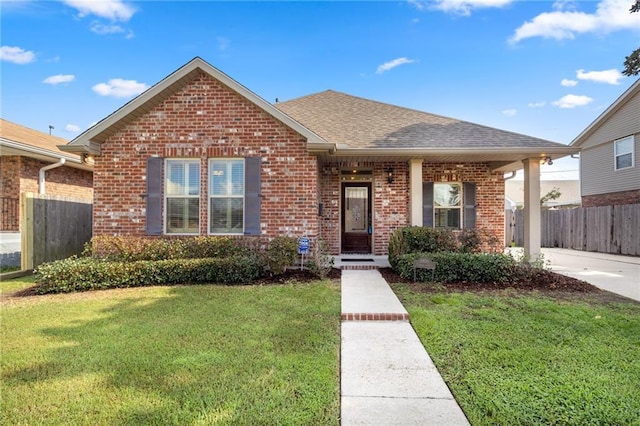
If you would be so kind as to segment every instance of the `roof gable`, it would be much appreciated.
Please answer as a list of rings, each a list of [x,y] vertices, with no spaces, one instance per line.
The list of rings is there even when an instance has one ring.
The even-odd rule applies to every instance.
[[[604,126],[611,120],[633,99],[640,97],[640,78],[621,95],[601,114],[570,143],[571,146],[582,147],[591,137],[591,136]],[[631,115],[635,129],[629,130],[632,132],[640,131],[640,111],[632,111]],[[622,134],[617,137],[622,137],[627,136],[627,134]],[[603,143],[608,141],[604,139]]]
[[[186,64],[87,130],[61,149],[71,152],[85,152],[95,154],[100,154],[100,144],[126,126],[151,110],[169,97],[183,88],[203,72],[234,91],[307,139],[307,144],[310,149],[329,149],[333,148],[324,139],[308,129],[257,95],[199,57],[197,57]]]

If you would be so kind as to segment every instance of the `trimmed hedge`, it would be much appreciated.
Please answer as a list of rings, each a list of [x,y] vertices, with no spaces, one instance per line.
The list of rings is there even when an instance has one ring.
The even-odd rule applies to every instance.
[[[413,263],[418,257],[428,257],[438,265],[433,273],[434,281],[443,283],[452,282],[504,283],[508,281],[510,276],[515,272],[516,262],[511,256],[494,253],[456,253],[452,252],[430,253],[423,253],[419,252],[400,255],[397,259],[395,271],[404,278],[413,280],[414,276]],[[432,276],[432,270],[416,269],[416,281],[430,281]]]
[[[250,254],[251,249],[244,240],[230,237],[208,236],[161,238],[157,238],[122,236],[95,236],[85,249],[85,255],[100,259],[115,261],[148,261],[174,259],[218,258]]]
[[[411,226],[396,229],[391,235],[388,247],[388,258],[391,266],[395,271],[400,256],[411,253],[435,253],[448,252],[471,253],[481,253],[483,246],[493,252],[502,252],[502,247],[498,240],[485,230],[467,229],[454,231],[448,228],[438,228]]]
[[[210,283],[235,284],[248,283],[259,277],[264,268],[262,261],[256,256],[236,256],[221,258],[146,260],[128,262],[124,261],[108,261],[91,258],[71,258],[43,264],[36,271],[36,293],[42,294],[113,288],[134,287],[162,284],[181,284]]]

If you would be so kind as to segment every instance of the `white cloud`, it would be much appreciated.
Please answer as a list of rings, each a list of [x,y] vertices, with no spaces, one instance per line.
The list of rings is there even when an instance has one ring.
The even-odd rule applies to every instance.
[[[97,1],[81,0],[63,0],[64,3],[78,11],[81,18],[90,15],[94,15],[103,18],[109,19],[113,21],[117,21],[126,22],[135,14],[136,10],[133,6],[127,4],[120,0],[101,0]]]
[[[581,69],[576,71],[576,75],[578,79],[590,81],[600,83],[604,83],[612,85],[620,85],[620,80],[624,77],[619,70],[615,69],[606,70],[600,71],[594,71],[586,72]]]
[[[36,57],[35,53],[32,51],[26,51],[20,47],[2,46],[0,49],[0,60],[17,64],[25,64],[30,63],[35,61]]]
[[[575,87],[578,83],[578,82],[574,80],[564,79],[561,81],[561,85],[565,87]]]
[[[528,104],[529,107],[534,108],[540,108],[545,106],[546,104],[545,100],[540,102],[533,102]]]
[[[63,83],[67,83],[72,81],[76,78],[75,77],[74,75],[66,75],[58,74],[60,75],[56,75],[50,76],[43,80],[43,83],[48,84],[55,85]]]
[[[473,9],[488,8],[499,8],[511,4],[514,0],[430,0],[409,0],[408,2],[419,10],[432,9],[458,15],[469,16]]]
[[[414,63],[415,61],[416,60],[405,58],[407,57],[400,57],[402,58],[397,58],[391,61],[389,61],[377,67],[377,71],[376,72],[377,74],[381,74],[394,68],[401,65],[405,64]]]
[[[564,96],[558,100],[553,102],[553,105],[557,106],[564,109],[571,109],[580,106],[584,106],[592,102],[594,100],[588,96],[578,95],[574,95],[570,94]]]
[[[92,90],[102,96],[111,96],[121,98],[131,97],[140,94],[149,88],[145,83],[140,83],[134,80],[111,79],[106,83],[100,83],[93,86]]]
[[[66,132],[71,133],[79,133],[81,130],[82,129],[78,126],[73,124],[67,124],[64,129]]]
[[[503,115],[511,117],[516,115],[517,114],[517,110],[515,109],[505,109],[507,110],[503,110],[502,113]]]
[[[601,32],[606,33],[626,29],[637,30],[640,26],[640,13],[629,13],[630,4],[629,0],[602,0],[598,5],[595,12],[591,14],[572,10],[565,10],[567,4],[573,6],[573,3],[553,3],[556,8],[558,4],[563,6],[552,12],[545,12],[526,22],[516,29],[514,35],[508,40],[512,43],[516,43],[524,39],[532,37],[539,37],[557,39],[574,39],[576,34],[595,32]]]

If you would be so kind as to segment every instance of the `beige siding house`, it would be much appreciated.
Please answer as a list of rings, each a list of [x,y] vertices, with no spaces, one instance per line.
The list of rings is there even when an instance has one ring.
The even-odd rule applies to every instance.
[[[581,148],[580,169],[582,203],[584,207],[640,203],[640,80],[638,80],[611,105],[572,142],[571,146]]]

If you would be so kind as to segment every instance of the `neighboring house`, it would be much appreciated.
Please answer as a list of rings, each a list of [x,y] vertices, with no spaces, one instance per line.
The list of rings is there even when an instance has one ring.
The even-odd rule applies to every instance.
[[[273,105],[197,57],[73,140],[63,150],[82,154],[95,162],[93,235],[153,235],[160,236],[209,235],[252,236],[267,240],[279,235],[308,236],[314,245],[319,238],[326,241],[331,254],[353,253],[386,254],[389,236],[396,228],[408,225],[484,229],[504,239],[504,172],[524,168],[529,199],[537,200],[526,223],[532,236],[529,250],[539,251],[539,161],[545,157],[558,158],[579,150],[544,140],[329,91]]]
[[[26,192],[51,194],[90,200],[93,196],[93,178],[92,167],[82,162],[79,155],[61,151],[57,146],[68,144],[67,140],[25,127],[0,118],[0,187],[2,210],[0,231],[18,232],[20,228],[19,219],[19,204],[20,194]]]
[[[634,204],[640,203],[640,126],[640,78],[583,131],[570,145],[581,149],[580,158],[580,172],[582,203],[583,207]]]
[[[542,197],[556,189],[560,194],[559,198],[546,201],[542,206],[546,208],[569,207],[573,207],[580,206],[581,202],[580,191],[580,180],[542,180],[540,183],[540,193]],[[507,199],[514,203],[514,208],[522,208],[524,205],[524,182],[521,180],[506,180],[505,194]]]

